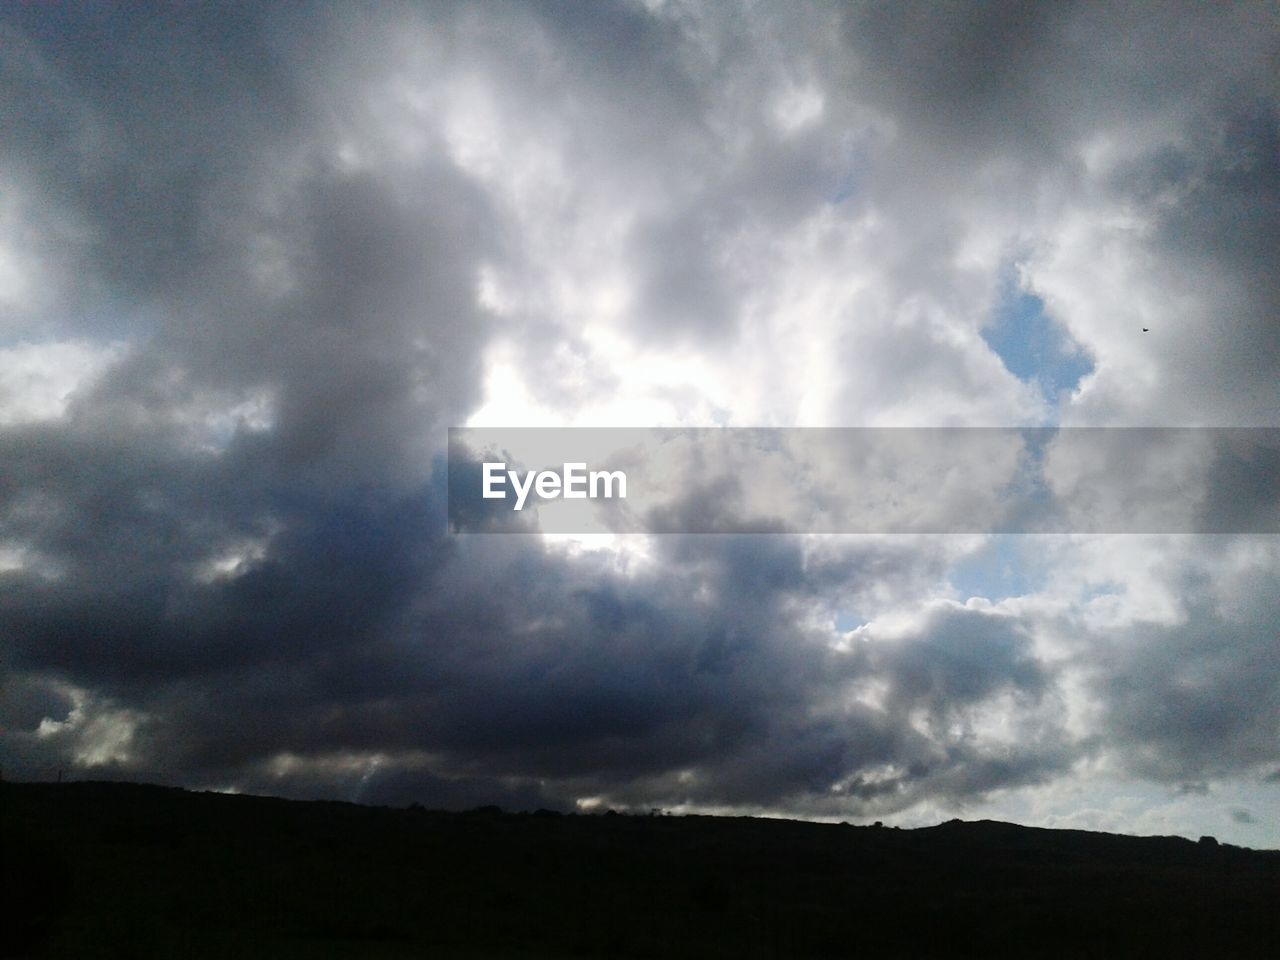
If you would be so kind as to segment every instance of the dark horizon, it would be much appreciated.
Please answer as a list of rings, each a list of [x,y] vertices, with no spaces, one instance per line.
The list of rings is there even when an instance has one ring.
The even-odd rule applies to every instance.
[[[917,830],[738,818],[504,813],[493,808],[454,813],[203,794],[129,784],[3,785],[0,810],[17,838],[0,868],[15,915],[0,944],[5,955],[85,958],[100,955],[212,957],[301,956],[415,957],[717,956],[1151,956],[1265,957],[1280,943],[1280,923],[1270,909],[1280,888],[1280,852],[1256,852],[1218,843],[1020,827],[991,821],[951,822]]]
[[[54,779],[0,780],[0,784],[37,787],[82,786],[89,788],[108,787],[151,789],[191,794],[203,794],[303,804],[336,804],[391,811],[421,811],[438,814],[457,815],[487,813],[523,817],[540,815],[599,817],[603,816],[700,818],[730,820],[759,820],[894,830],[929,830],[951,824],[992,824],[1060,834],[1090,834],[1137,839],[1166,840],[1182,840],[1206,846],[1219,846],[1261,853],[1280,852],[1280,847],[1254,847],[1222,841],[1212,835],[1155,834],[1127,832],[1121,829],[1097,830],[1078,828],[1046,827],[1009,820],[957,816],[935,822],[906,827],[887,825],[881,820],[859,822],[829,818],[817,819],[800,816],[674,812],[660,807],[628,808],[599,807],[586,810],[572,808],[538,807],[505,808],[498,804],[481,803],[471,806],[431,807],[413,799],[405,804],[374,803],[323,796],[292,796],[268,793],[252,793],[229,790],[194,789],[181,784],[156,781],[143,782],[121,778],[74,778],[55,775]]]

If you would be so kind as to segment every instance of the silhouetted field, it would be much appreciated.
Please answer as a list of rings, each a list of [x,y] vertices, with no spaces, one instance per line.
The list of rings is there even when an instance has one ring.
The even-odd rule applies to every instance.
[[[129,784],[0,784],[5,956],[230,958],[587,957],[1280,957],[1280,853],[1186,841],[1028,828],[987,821],[908,830],[738,818],[433,812],[201,793]]]

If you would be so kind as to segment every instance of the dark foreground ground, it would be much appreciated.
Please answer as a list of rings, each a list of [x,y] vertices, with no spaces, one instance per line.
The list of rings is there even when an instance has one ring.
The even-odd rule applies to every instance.
[[[129,784],[0,784],[0,868],[4,872],[2,956],[209,958],[699,957],[1280,957],[1280,853],[1155,838],[1032,829],[986,821],[911,830],[730,818],[503,814],[495,810],[456,814],[208,794]]]

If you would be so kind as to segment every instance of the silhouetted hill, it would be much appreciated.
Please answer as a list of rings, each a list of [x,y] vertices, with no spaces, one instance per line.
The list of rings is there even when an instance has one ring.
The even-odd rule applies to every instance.
[[[0,784],[6,956],[87,958],[412,957],[1084,957],[1280,957],[1280,853],[1187,841],[1029,828],[989,821],[907,830],[737,818],[431,812],[202,793],[130,784]]]

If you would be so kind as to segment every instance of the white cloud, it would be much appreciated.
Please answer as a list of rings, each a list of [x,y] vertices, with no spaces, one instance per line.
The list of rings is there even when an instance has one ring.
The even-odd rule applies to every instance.
[[[125,354],[124,344],[117,342],[102,344],[80,340],[23,344],[0,350],[0,427],[57,420],[63,417],[77,392],[90,387],[101,373]]]

